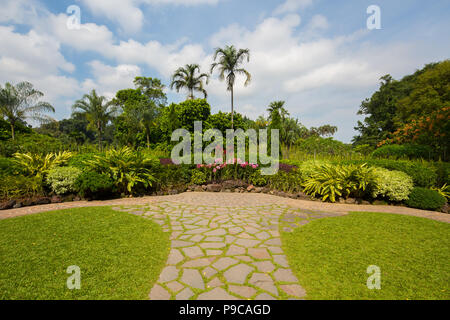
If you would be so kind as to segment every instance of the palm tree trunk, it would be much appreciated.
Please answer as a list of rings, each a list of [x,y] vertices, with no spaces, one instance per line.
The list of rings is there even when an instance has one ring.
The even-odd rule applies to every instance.
[[[150,149],[150,140],[148,130],[146,134],[147,140],[147,148]]]
[[[15,138],[15,128],[13,123],[10,124],[11,128],[12,140],[16,139]]]
[[[231,129],[234,129],[234,96],[233,87],[231,87]]]
[[[98,133],[98,146],[100,152],[101,150],[101,140],[102,136],[100,123],[98,121],[97,125]]]

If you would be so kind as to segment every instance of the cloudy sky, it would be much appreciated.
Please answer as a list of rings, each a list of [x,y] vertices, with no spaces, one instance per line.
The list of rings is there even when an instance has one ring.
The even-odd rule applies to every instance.
[[[338,126],[337,138],[348,143],[355,133],[353,129],[358,119],[357,112],[360,102],[376,90],[381,76],[388,73],[398,78],[411,73],[425,64],[450,58],[450,0],[425,1],[421,0],[341,0],[125,0],[74,0],[66,1],[0,0],[0,83],[26,81],[32,82],[56,108],[56,118],[60,119],[70,116],[72,103],[93,88],[110,98],[117,90],[134,87],[132,81],[138,75],[161,78],[165,84],[169,84],[171,73],[177,68],[187,63],[199,63],[205,73],[209,70],[214,49],[228,44],[251,49],[251,61],[244,66],[254,76],[250,86],[243,87],[243,79],[238,79],[235,100],[236,110],[254,119],[263,114],[272,100],[285,100],[288,112],[309,127],[330,124]],[[214,77],[208,86],[209,100],[214,112],[230,109],[230,98],[225,85]],[[367,7],[377,4],[381,10],[381,30],[367,30]],[[187,93],[167,90],[169,102],[183,101]],[[80,11],[81,25],[76,26],[77,7]]]

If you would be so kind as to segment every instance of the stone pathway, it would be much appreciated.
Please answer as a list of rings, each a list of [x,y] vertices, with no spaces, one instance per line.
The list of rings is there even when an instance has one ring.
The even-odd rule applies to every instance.
[[[306,293],[289,267],[287,259],[283,251],[279,231],[280,226],[286,233],[314,219],[339,215],[301,210],[284,205],[271,204],[273,205],[240,207],[194,205],[163,201],[139,207],[126,206],[114,207],[114,209],[149,218],[160,224],[165,232],[171,232],[171,250],[165,267],[149,295],[150,300],[166,300],[170,299],[183,300],[193,299],[200,300],[224,300],[247,299],[263,300],[274,299],[301,299]]]

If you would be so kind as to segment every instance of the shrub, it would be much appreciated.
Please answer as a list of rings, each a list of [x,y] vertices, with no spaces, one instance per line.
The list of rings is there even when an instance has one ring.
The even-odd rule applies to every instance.
[[[255,170],[249,177],[249,183],[253,184],[255,186],[259,187],[266,186],[268,183],[268,176],[265,176],[261,174],[261,170]]]
[[[80,169],[73,167],[59,167],[52,169],[48,172],[47,179],[47,183],[50,187],[52,191],[56,194],[60,195],[75,192],[74,184],[78,177],[82,173]]]
[[[20,169],[18,165],[17,166],[17,162],[10,158],[8,158],[0,157],[0,177],[6,175],[15,175],[20,173]]]
[[[365,163],[370,166],[375,167],[381,167],[386,169],[391,170],[401,171],[409,175],[413,180],[415,186],[423,187],[427,188],[436,185],[437,178],[436,169],[432,164],[426,162],[420,161],[396,160],[388,160],[386,159],[382,160],[373,159],[369,160],[352,160],[342,161],[338,164],[360,164]]]
[[[146,157],[139,151],[135,151],[128,147],[125,147],[117,150],[113,149],[108,151],[103,155],[95,155],[93,159],[85,161],[86,164],[91,170],[99,173],[108,175],[112,180],[119,193],[127,194],[135,194],[144,192],[149,187],[151,187],[156,178],[151,173],[150,168],[155,165],[154,160]]]
[[[380,197],[386,198],[392,201],[400,202],[399,201],[407,200],[410,193],[414,186],[412,178],[405,173],[400,171],[392,171],[382,168],[374,168],[375,184],[371,195],[375,198]]]
[[[371,156],[375,158],[384,158],[405,159],[403,158],[412,159],[429,159],[434,157],[434,151],[432,147],[423,145],[415,145],[411,144],[399,145],[394,144],[392,145],[385,145],[377,149],[373,152]]]
[[[18,134],[14,140],[8,139],[10,140],[3,141],[0,145],[0,154],[7,157],[11,157],[15,153],[25,153],[42,154],[50,152],[59,152],[62,150],[66,150],[68,146],[58,139],[45,135],[33,133],[29,134]]]
[[[415,187],[409,195],[409,199],[405,202],[407,206],[414,208],[422,209],[427,210],[436,210],[440,208],[446,204],[446,199],[441,195],[437,191],[419,187]]]
[[[166,165],[158,164],[156,160],[152,169],[156,183],[152,185],[152,189],[162,189],[175,186],[180,186],[188,184],[191,180],[191,171],[189,165]]]
[[[81,197],[91,199],[104,199],[112,197],[115,193],[114,184],[112,180],[108,175],[102,174],[95,172],[91,172],[87,171],[79,175],[76,180],[73,187],[78,193]]]
[[[203,171],[196,169],[192,170],[191,183],[198,185],[202,185],[202,184],[206,183],[207,179],[206,173],[203,172]]]
[[[44,194],[40,178],[38,177],[28,177],[21,175],[9,175],[3,176],[0,180],[0,199],[5,200],[19,198],[27,198]]]
[[[77,153],[71,157],[67,164],[69,166],[78,168],[83,170],[84,169],[86,168],[86,161],[94,159],[95,154],[96,155],[100,155],[100,153]]]
[[[301,175],[299,171],[293,170],[292,172],[288,173],[284,171],[279,171],[275,174],[267,177],[269,185],[273,189],[280,190],[286,192],[291,192],[300,191],[302,188],[301,179]]]
[[[374,182],[373,169],[366,166],[365,164],[361,165],[349,165],[345,166],[339,165],[333,165],[325,164],[315,168],[310,177],[304,184],[304,192],[313,196],[318,195],[322,197],[322,201],[328,200],[335,203],[337,197],[341,197],[346,198],[350,196],[363,197],[367,192],[372,190]]]
[[[444,185],[445,184],[450,185],[450,163],[448,162],[444,162],[438,161],[440,162],[434,162],[433,165],[436,169],[437,178],[436,185],[437,186],[439,187]]]

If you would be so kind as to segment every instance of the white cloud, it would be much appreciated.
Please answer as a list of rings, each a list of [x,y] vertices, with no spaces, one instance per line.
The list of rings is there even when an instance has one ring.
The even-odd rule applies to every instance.
[[[123,64],[115,66],[109,66],[97,60],[94,60],[89,63],[93,77],[85,80],[82,84],[83,91],[86,92],[96,89],[98,93],[105,96],[109,99],[113,98],[118,90],[128,88],[134,87],[133,82],[134,78],[141,75],[141,70],[137,65]]]
[[[94,0],[96,1],[88,0],[80,0],[84,6],[86,6],[95,16],[104,16],[120,25],[123,31],[127,33],[132,33],[141,30],[144,21],[144,15],[140,7],[143,5],[174,5],[193,6],[206,4],[211,5],[217,4],[220,0]]]
[[[274,14],[282,14],[290,12],[294,12],[300,9],[306,8],[307,7],[313,4],[313,0],[286,0],[286,1],[275,9]]]

